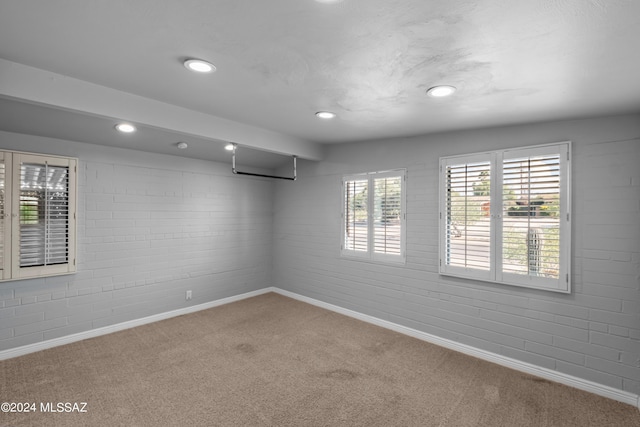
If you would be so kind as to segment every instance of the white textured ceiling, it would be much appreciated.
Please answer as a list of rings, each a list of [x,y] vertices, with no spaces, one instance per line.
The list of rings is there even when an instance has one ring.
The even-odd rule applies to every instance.
[[[147,126],[218,142],[228,140],[266,150],[317,158],[321,144],[417,135],[451,130],[640,112],[640,0],[342,0],[332,4],[311,0],[0,0],[0,86],[0,98],[82,114],[79,118],[128,119]],[[219,68],[210,75],[192,75],[181,65],[186,57],[206,58]],[[452,84],[459,89],[450,99],[432,99],[424,91],[435,84]],[[5,130],[39,125],[24,112],[25,123],[18,125],[16,119],[0,121]],[[72,135],[74,128],[59,131],[70,139],[86,138],[87,133],[76,121],[77,135]],[[318,110],[331,110],[339,116],[331,121],[321,121],[313,115]],[[109,131],[96,121],[89,129],[94,135]],[[155,151],[153,143],[143,143],[137,148]],[[76,91],[93,94],[85,100]],[[6,101],[0,107],[15,111]]]

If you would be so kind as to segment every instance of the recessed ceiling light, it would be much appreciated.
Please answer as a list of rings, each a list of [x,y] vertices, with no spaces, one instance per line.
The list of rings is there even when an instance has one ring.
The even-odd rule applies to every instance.
[[[178,149],[184,150],[184,149],[188,148],[188,144],[185,142],[178,142],[176,145]]]
[[[136,131],[135,125],[134,127],[133,125],[126,123],[121,123],[119,124],[118,124],[114,127],[119,131],[125,133],[131,133]]]
[[[332,112],[326,111],[320,111],[315,113],[317,117],[321,118],[322,119],[332,119],[336,117],[336,114]]]
[[[454,86],[446,85],[438,85],[440,86],[435,86],[430,88],[427,90],[427,94],[432,97],[437,97],[437,98],[450,96],[451,95],[457,90]]]
[[[216,67],[212,64],[206,61],[201,60],[197,59],[188,59],[184,61],[184,66],[191,71],[203,73],[208,73],[216,71]]]

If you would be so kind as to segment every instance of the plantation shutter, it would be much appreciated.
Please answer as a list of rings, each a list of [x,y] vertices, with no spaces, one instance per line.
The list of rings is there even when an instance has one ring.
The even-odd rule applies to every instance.
[[[468,270],[489,271],[491,267],[491,242],[492,224],[490,216],[491,186],[491,161],[485,156],[469,157],[468,162],[443,162],[445,185],[446,189],[443,200],[445,220],[444,251],[443,270],[456,271]]]
[[[565,142],[524,148],[441,158],[440,229],[440,273],[513,285],[564,292],[570,292],[571,241],[569,208],[570,204],[570,144]]]
[[[394,170],[393,171],[375,172],[349,176],[343,178],[343,220],[342,225],[343,231],[342,255],[351,256],[387,262],[404,262],[405,228],[405,190],[406,170]]]
[[[344,180],[344,244],[343,249],[349,251],[364,252],[368,252],[368,216],[368,179]]]
[[[0,151],[0,280],[9,280],[30,278],[72,273],[76,271],[76,229],[77,159],[7,151]]]
[[[14,153],[12,164],[13,185],[11,198],[12,202],[11,243],[12,249],[11,278],[17,279],[70,273],[76,271],[75,260],[76,248],[75,244],[76,212],[76,159],[21,153]]]
[[[503,163],[503,203],[506,213],[503,223],[503,272],[558,278],[559,252],[559,212],[560,200],[559,155],[555,155],[505,159]]]
[[[64,166],[53,166],[46,163],[22,163],[20,167],[20,201],[19,207],[20,237],[20,267],[44,266],[67,263],[69,258],[69,168]]]
[[[568,206],[570,198],[568,184],[569,178],[568,145],[547,146],[506,151],[502,158],[502,195],[501,245],[498,272],[498,279],[530,286],[563,290],[568,290],[570,258],[570,236]]]
[[[373,224],[374,228],[373,232],[374,236],[374,252],[376,253],[400,255],[402,251],[401,240],[402,200],[402,176],[388,176],[390,177],[374,178],[374,215]]]

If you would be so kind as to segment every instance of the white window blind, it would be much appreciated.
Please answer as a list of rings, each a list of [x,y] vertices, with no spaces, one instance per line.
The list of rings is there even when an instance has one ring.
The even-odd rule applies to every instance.
[[[558,153],[549,155],[503,159],[503,208],[504,214],[502,224],[502,272],[521,275],[532,275],[555,278],[559,278],[560,244],[560,159]]]
[[[405,170],[399,171],[379,172],[346,177],[343,180],[343,217],[342,232],[343,238],[342,255],[396,262],[404,261],[405,220],[404,203]]]
[[[20,267],[43,266],[67,263],[69,258],[69,166],[51,166],[47,163],[41,164],[22,163],[20,169],[20,199],[19,211],[20,233]]]
[[[70,273],[75,271],[76,175],[77,160],[73,159],[24,153],[2,152],[2,172],[0,208],[4,214],[0,226],[2,247],[0,253],[3,279],[17,279]]]
[[[447,217],[446,229],[447,237],[447,244],[446,259],[448,264],[462,268],[471,268],[483,270],[490,270],[490,253],[489,248],[491,241],[491,222],[489,217],[490,195],[489,181],[491,177],[490,162],[486,161],[465,163],[446,165],[447,187],[446,209]]]
[[[374,250],[376,253],[400,255],[402,251],[401,240],[402,190],[402,176],[388,176],[390,177],[376,178],[373,179],[374,196],[373,226],[374,234]]]
[[[440,273],[569,293],[570,258],[569,187],[570,173],[569,142],[527,148],[441,158],[441,212]]]
[[[345,210],[344,248],[349,251],[368,252],[368,180],[356,179],[344,181],[345,191],[344,196]]]

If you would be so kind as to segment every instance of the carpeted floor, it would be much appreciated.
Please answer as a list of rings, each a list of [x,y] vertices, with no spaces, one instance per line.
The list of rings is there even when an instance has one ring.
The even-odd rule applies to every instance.
[[[271,293],[222,306],[0,362],[0,401],[37,404],[34,413],[0,413],[0,426],[399,426],[555,426],[640,427],[640,413],[636,408],[477,359],[276,294]],[[42,412],[52,408],[70,412]]]

